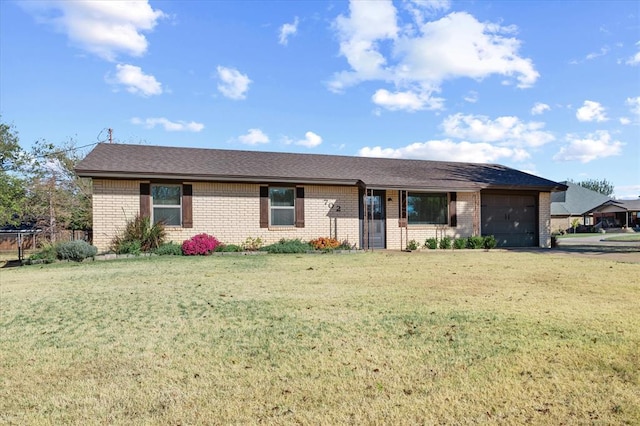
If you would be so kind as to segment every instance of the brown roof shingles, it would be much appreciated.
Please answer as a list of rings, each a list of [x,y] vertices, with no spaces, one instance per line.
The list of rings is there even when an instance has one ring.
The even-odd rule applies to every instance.
[[[146,179],[219,180],[245,182],[268,182],[331,183],[349,185],[360,183],[368,187],[393,189],[454,190],[474,190],[490,188],[544,190],[542,191],[563,190],[564,186],[555,182],[500,165],[342,156],[191,148],[100,143],[75,167],[79,176],[90,177]]]

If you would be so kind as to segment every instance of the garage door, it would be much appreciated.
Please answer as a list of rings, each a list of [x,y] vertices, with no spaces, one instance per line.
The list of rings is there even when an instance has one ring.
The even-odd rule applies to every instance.
[[[482,194],[481,222],[482,226],[482,235],[494,235],[499,247],[529,247],[538,245],[537,224],[537,195],[493,194]]]

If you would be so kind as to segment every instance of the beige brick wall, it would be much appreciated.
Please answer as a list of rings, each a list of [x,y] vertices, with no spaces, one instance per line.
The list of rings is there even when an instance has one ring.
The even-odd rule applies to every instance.
[[[550,192],[540,192],[539,195],[539,234],[539,247],[546,248],[551,248],[551,223],[550,210],[551,196]]]
[[[479,208],[479,193],[470,193],[458,192],[456,205],[457,221],[457,227],[433,225],[410,225],[406,228],[402,228],[398,226],[399,214],[399,196],[398,191],[386,191],[387,207],[387,217],[386,223],[387,231],[387,249],[406,249],[406,241],[415,240],[421,245],[425,244],[425,239],[434,237],[441,238],[446,235],[452,238],[460,238],[474,235],[474,229],[479,229],[479,225],[474,223],[479,220],[479,215],[475,214],[474,209],[475,207]]]
[[[328,186],[305,186],[305,228],[285,227],[259,228],[259,184],[239,184],[204,182],[193,182],[193,228],[167,227],[167,240],[179,243],[199,233],[207,233],[226,243],[241,244],[248,237],[261,237],[266,245],[284,238],[299,238],[303,240],[332,236],[342,240],[348,240],[353,244],[359,244],[358,219],[358,190],[354,187]],[[93,209],[94,213],[94,244],[102,251],[107,250],[112,239],[139,211],[139,185],[141,181],[126,181],[94,179]]]

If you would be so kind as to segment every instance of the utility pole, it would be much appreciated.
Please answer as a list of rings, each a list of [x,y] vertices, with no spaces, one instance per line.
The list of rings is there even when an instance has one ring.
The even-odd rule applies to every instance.
[[[111,145],[113,142],[113,137],[112,139],[113,130],[112,128],[108,128],[109,142]]]

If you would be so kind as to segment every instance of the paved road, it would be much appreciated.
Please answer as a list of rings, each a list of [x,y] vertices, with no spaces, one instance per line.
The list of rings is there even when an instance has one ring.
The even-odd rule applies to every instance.
[[[633,263],[640,263],[640,241],[630,241],[624,242],[606,241],[605,239],[615,236],[617,234],[586,234],[585,236],[562,238],[557,239],[557,246],[549,252],[553,253],[591,257]],[[621,233],[620,235],[626,235]]]

